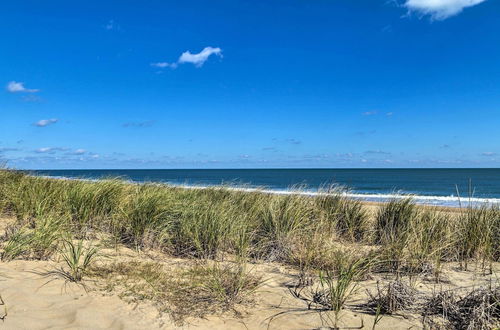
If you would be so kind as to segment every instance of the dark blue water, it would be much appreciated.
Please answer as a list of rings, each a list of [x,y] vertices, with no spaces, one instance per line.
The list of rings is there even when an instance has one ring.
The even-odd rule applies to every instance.
[[[39,170],[34,173],[40,175],[73,178],[98,179],[116,177],[138,182],[160,182],[178,185],[206,186],[226,184],[241,186],[259,187],[270,190],[283,191],[289,190],[291,186],[302,185],[305,191],[316,191],[322,186],[329,184],[336,184],[348,187],[353,197],[377,201],[387,200],[396,192],[414,194],[418,203],[441,205],[458,206],[457,187],[463,202],[467,201],[471,191],[475,202],[500,202],[500,169],[221,169],[159,170]]]

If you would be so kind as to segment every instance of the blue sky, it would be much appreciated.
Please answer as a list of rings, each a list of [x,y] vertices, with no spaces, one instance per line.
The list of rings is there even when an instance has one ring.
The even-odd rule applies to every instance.
[[[17,168],[220,168],[305,167],[499,167],[500,161],[500,0],[463,0],[339,1],[335,0],[267,1],[88,1],[5,1],[0,4],[0,146],[0,159]]]

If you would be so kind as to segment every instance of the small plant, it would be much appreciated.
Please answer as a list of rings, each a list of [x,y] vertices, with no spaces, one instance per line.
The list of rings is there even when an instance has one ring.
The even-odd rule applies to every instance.
[[[216,262],[212,265],[206,266],[200,269],[200,273],[201,287],[208,292],[212,299],[227,308],[231,308],[236,304],[240,304],[248,300],[248,298],[262,283],[261,279],[250,274],[246,269],[245,263],[238,263],[233,265],[227,264],[222,265]]]
[[[64,247],[61,255],[69,269],[68,271],[56,271],[61,275],[71,282],[80,282],[89,269],[89,268],[98,256],[98,249],[89,244],[85,248],[84,245],[83,240],[79,240],[76,244],[69,240],[65,240],[63,244]]]
[[[334,316],[333,325],[336,329],[340,317],[340,313],[345,307],[346,302],[356,291],[358,287],[357,281],[370,267],[372,262],[366,258],[360,257],[356,258],[349,255],[344,255],[335,262],[336,266],[330,270],[320,271],[319,276],[319,286],[315,288],[311,288],[304,293],[304,288],[298,286],[291,290],[293,296],[306,302],[309,309],[316,309],[322,311],[333,311]]]
[[[32,242],[32,234],[24,230],[20,229],[12,234],[9,238],[5,246],[4,245],[4,250],[1,257],[2,261],[10,261],[24,254],[28,253]]]

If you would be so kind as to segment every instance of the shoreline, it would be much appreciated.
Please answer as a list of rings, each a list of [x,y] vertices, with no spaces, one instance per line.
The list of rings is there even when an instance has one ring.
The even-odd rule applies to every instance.
[[[418,205],[426,207],[434,207],[436,208],[456,210],[464,209],[470,206],[474,207],[481,206],[500,206],[500,198],[480,198],[476,197],[466,198],[461,198],[457,196],[435,196],[400,193],[382,194],[357,193],[351,192],[347,189],[343,191],[340,189],[342,195],[353,200],[358,200],[368,205],[373,204],[383,204],[393,200],[401,200],[407,198],[411,198]],[[243,185],[239,186],[235,185],[199,185],[179,184],[167,182],[155,181],[141,181],[127,180],[120,178],[116,178],[130,184],[155,184],[173,188],[196,189],[226,189],[234,191],[249,192],[256,192],[268,194],[285,195],[296,195],[311,196],[311,197],[328,194],[328,192],[300,190],[291,188],[282,190],[266,188],[267,187],[250,187]],[[93,181],[99,181],[109,179],[107,178],[98,178],[100,179],[57,176],[29,174],[33,176],[51,179]]]

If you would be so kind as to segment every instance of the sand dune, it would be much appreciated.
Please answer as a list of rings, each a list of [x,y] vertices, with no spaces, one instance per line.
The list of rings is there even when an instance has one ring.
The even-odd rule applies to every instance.
[[[263,263],[252,265],[252,271],[262,276],[265,282],[256,294],[255,300],[252,304],[236,307],[238,318],[234,312],[210,316],[203,319],[189,317],[182,326],[174,323],[166,312],[162,314],[148,301],[129,303],[120,298],[117,292],[107,292],[99,290],[96,281],[86,281],[88,292],[80,285],[69,283],[60,278],[44,276],[40,274],[61,266],[56,261],[34,261],[16,260],[8,263],[0,263],[0,292],[7,306],[7,315],[0,327],[7,329],[197,329],[310,329],[331,326],[333,314],[308,310],[305,303],[291,296],[288,287],[296,280],[295,271],[291,268],[277,264]],[[348,302],[349,308],[342,312],[339,324],[343,326],[371,328],[374,316],[356,310],[352,307],[366,299],[366,290],[375,290],[377,278],[362,282],[355,296]],[[449,281],[440,284],[424,281],[417,282],[417,288],[422,292],[430,292],[440,287],[459,287],[486,285],[492,277],[470,272],[448,269],[445,276]],[[379,329],[416,329],[421,328],[420,316],[407,314],[403,316],[385,316],[376,327]],[[118,252],[111,250],[105,252],[111,260],[147,260],[148,256],[140,255],[129,249],[123,248]],[[188,261],[181,262],[177,259],[165,259],[160,262],[171,268],[177,265],[185,265]]]

